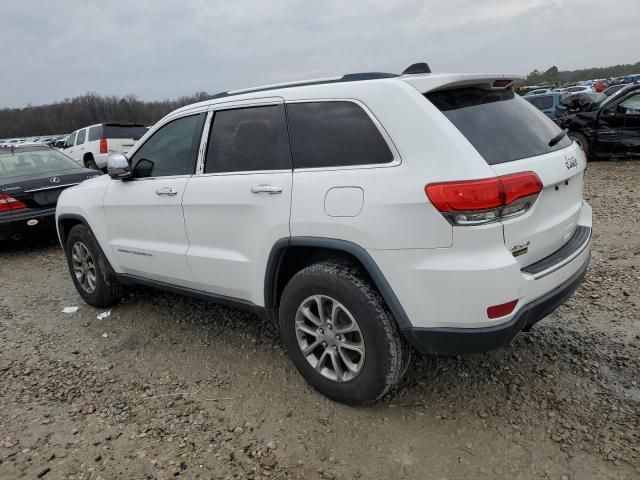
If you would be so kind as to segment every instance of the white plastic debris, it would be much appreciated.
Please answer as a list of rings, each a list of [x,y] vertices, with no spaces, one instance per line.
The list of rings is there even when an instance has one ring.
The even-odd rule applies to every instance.
[[[78,310],[79,307],[77,306],[70,306],[72,307],[67,307],[63,308],[62,312],[67,314],[74,313]]]
[[[111,310],[109,310],[98,314],[96,318],[99,320],[103,320],[107,318],[111,315]]]
[[[108,333],[106,332],[104,333],[103,334],[102,336],[105,338],[108,338]]]

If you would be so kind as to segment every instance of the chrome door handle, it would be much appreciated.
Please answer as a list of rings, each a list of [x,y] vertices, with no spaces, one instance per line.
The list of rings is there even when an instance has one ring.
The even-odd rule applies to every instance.
[[[156,190],[156,195],[163,196],[173,196],[177,195],[178,191],[176,188],[168,187],[163,187],[161,188]]]
[[[278,194],[282,193],[283,189],[283,187],[279,186],[274,186],[265,184],[261,184],[261,185],[251,187],[251,192],[255,194],[259,193]]]

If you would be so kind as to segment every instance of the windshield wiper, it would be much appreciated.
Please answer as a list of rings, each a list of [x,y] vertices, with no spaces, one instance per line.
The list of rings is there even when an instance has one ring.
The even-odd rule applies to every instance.
[[[548,142],[548,146],[551,147],[555,146],[558,143],[566,136],[569,130],[565,128],[560,133],[555,136]]]

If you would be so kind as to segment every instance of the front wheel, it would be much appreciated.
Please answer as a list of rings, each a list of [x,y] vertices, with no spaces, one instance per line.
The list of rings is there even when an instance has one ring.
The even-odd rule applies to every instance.
[[[76,225],[70,231],[66,241],[65,249],[69,270],[76,289],[85,302],[92,306],[101,308],[111,306],[119,301],[121,294],[121,286],[92,232],[86,225]]]
[[[351,267],[331,262],[324,262],[307,267],[296,274],[285,287],[280,304],[280,327],[284,343],[294,364],[308,383],[321,393],[334,400],[351,405],[365,404],[377,400],[390,390],[402,377],[410,360],[411,351],[401,335],[394,320],[377,291]]]

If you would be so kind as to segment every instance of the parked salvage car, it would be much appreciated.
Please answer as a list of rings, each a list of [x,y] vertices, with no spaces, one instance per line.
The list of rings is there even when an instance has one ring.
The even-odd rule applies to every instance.
[[[590,159],[623,158],[640,157],[640,84],[631,84],[609,97],[605,97],[604,101],[594,104],[587,110],[563,116],[556,119],[556,123],[563,129],[568,129],[570,135],[583,149]]]
[[[125,122],[112,122],[93,125],[76,131],[68,137],[64,146],[64,152],[85,167],[93,169],[106,169],[108,154],[112,152],[118,152],[126,154],[129,150],[147,131],[147,127],[140,124]]]
[[[27,233],[31,234],[45,230],[55,231],[55,210],[58,197],[64,189],[76,185],[85,180],[100,175],[96,171],[79,167],[74,161],[59,151],[41,144],[0,147],[0,240],[21,240]]]
[[[525,95],[523,98],[529,102],[552,119],[556,118],[556,110],[560,103],[567,95],[566,93],[554,92],[548,91],[550,92],[534,95]]]
[[[607,98],[605,94],[592,91],[585,92],[579,92],[568,95],[561,100],[556,108],[556,118],[564,116],[568,114],[591,110],[593,106],[598,104]]]
[[[351,404],[368,403],[381,397],[401,379],[409,364],[413,347],[422,353],[454,355],[500,348],[562,304],[580,284],[590,259],[591,208],[583,197],[583,175],[586,164],[583,152],[553,122],[512,91],[513,84],[524,77],[496,74],[431,74],[426,64],[415,64],[401,74],[367,73],[221,93],[205,102],[180,108],[161,119],[127,155],[113,154],[108,159],[108,174],[63,192],[57,207],[58,230],[75,288],[88,304],[102,308],[118,303],[128,284],[137,283],[246,308],[276,322],[294,365],[314,388],[335,400]]]

